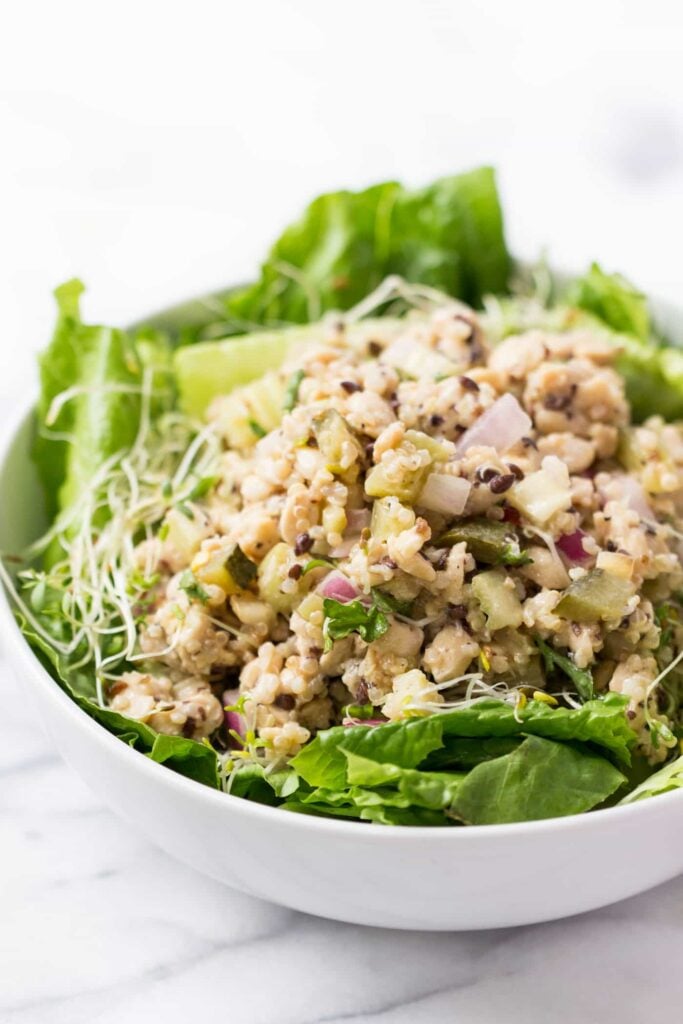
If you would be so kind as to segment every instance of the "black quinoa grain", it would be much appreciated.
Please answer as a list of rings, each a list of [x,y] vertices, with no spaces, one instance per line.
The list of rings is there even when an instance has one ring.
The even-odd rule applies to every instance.
[[[538,451],[538,447],[535,441],[529,437],[525,436],[521,439],[524,447],[531,448]]]
[[[296,705],[295,697],[290,694],[283,693],[278,695],[273,702],[275,706],[285,711],[292,711]]]
[[[448,609],[448,614],[450,618],[456,621],[461,621],[466,619],[467,615],[467,609],[465,605],[459,604],[449,604]]]
[[[516,478],[512,472],[508,474],[499,474],[489,481],[489,487],[492,493],[497,494],[501,494],[508,490],[515,482]]]
[[[478,481],[484,483],[488,483],[499,475],[498,470],[492,467],[481,466],[476,470],[475,476]]]
[[[438,414],[432,414],[429,419],[429,423],[431,427],[436,428],[440,427],[444,422],[444,417]]]
[[[611,552],[617,552],[617,546],[614,541],[608,540],[605,545],[606,551]]]
[[[376,357],[382,352],[382,346],[378,341],[370,340],[367,345],[368,351],[371,356]]]
[[[507,467],[517,480],[521,480],[524,478],[524,474],[520,467],[513,463],[506,463]]]
[[[341,386],[346,393],[351,394],[361,390],[361,386],[355,382],[346,380],[341,382]]]
[[[468,376],[459,376],[459,382],[464,389],[474,392],[479,392],[479,387],[477,383]]]
[[[435,569],[438,571],[442,571],[446,566],[448,559],[449,550],[445,548],[439,555],[439,556],[434,564]]]
[[[358,685],[354,694],[354,699],[358,705],[363,705],[368,702],[368,686],[367,681],[363,679]]]
[[[193,737],[195,726],[196,724],[195,719],[190,716],[188,716],[182,728],[182,733],[184,737],[189,739]]]
[[[388,556],[383,556],[378,563],[392,570],[398,569],[398,563],[394,560]]]
[[[565,411],[570,405],[572,400],[572,396],[567,394],[552,393],[547,395],[543,403],[545,408],[550,411]]]
[[[297,535],[295,542],[295,555],[301,555],[307,553],[311,548],[313,544],[313,539],[307,532]]]
[[[303,573],[303,567],[298,563],[294,563],[288,571],[288,577],[294,580],[299,580]]]

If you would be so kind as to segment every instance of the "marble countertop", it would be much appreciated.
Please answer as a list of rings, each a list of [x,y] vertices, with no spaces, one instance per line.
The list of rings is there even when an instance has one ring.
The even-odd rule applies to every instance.
[[[58,5],[18,5],[13,13],[13,42],[0,65],[0,129],[7,151],[0,165],[4,289],[0,346],[0,428],[14,405],[35,387],[34,353],[48,335],[53,314],[49,289],[74,273],[87,278],[86,315],[101,322],[127,323],[155,308],[232,280],[247,280],[274,233],[317,191],[396,177],[416,183],[485,161],[499,166],[509,237],[516,253],[534,257],[545,243],[559,265],[582,267],[595,257],[655,292],[680,296],[679,229],[683,216],[683,106],[679,97],[682,18],[677,5],[660,5],[656,19],[642,6],[576,0],[558,38],[555,8],[526,0],[514,5],[433,1],[347,5],[340,20],[337,7],[310,0],[233,5],[197,1],[188,20],[183,8],[165,10],[161,46],[157,5],[120,0],[104,31],[99,11],[85,0],[64,0]],[[683,877],[631,901],[574,919],[522,929],[470,934],[403,933],[368,929],[318,920],[244,897],[169,859],[118,818],[57,758],[0,654],[0,1024],[180,1024],[192,1019],[258,1024],[639,1024],[673,1018],[683,1003]],[[396,73],[398,53],[410,55]]]

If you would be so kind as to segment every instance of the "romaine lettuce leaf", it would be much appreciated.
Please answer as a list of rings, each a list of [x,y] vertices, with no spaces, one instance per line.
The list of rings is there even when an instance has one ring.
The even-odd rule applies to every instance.
[[[617,333],[629,334],[643,342],[649,341],[651,332],[650,319],[646,296],[635,288],[629,281],[619,274],[606,274],[597,263],[593,263],[587,273],[580,277],[573,283],[570,294],[570,300],[574,305],[595,315]]]
[[[589,742],[605,748],[624,764],[630,763],[630,748],[635,742],[635,734],[628,724],[624,711],[627,701],[619,694],[608,694],[604,699],[588,701],[578,709],[551,706],[543,702],[531,700],[522,708],[515,709],[512,705],[495,700],[483,700],[466,707],[438,714],[442,724],[444,744],[447,749],[450,737],[498,737],[531,734],[555,740]]]
[[[619,274],[606,274],[595,262],[586,274],[574,281],[569,290],[569,302],[595,317],[613,332],[612,341],[622,349],[616,361],[616,367],[625,379],[627,394],[635,421],[641,422],[649,416],[657,414],[667,419],[683,418],[683,351],[662,343],[652,327],[646,296]]]
[[[473,769],[456,789],[449,813],[466,824],[485,825],[535,820],[581,813],[600,804],[623,784],[626,777],[605,758],[569,744],[555,742],[536,736],[529,736],[515,751],[503,757],[481,764]]]
[[[683,788],[683,755],[665,765],[645,780],[619,802],[622,804],[627,804],[677,789]]]
[[[79,707],[117,737],[155,761],[165,764],[179,773],[213,788],[220,788],[218,756],[210,745],[178,736],[169,736],[158,733],[146,724],[99,705],[95,699],[95,685],[91,673],[69,671],[53,646],[45,641],[22,616],[18,616],[20,628],[39,659],[52,676]]]
[[[56,289],[58,317],[52,340],[40,358],[41,390],[37,413],[37,433],[34,446],[34,457],[45,488],[50,515],[66,507],[79,497],[85,484],[108,457],[132,444],[138,429],[142,372],[141,363],[127,334],[115,328],[84,325],[80,317],[79,302],[84,288],[80,281],[72,280]],[[71,400],[64,403],[56,416],[47,422],[56,397],[71,388],[78,389]]]
[[[263,265],[259,281],[225,300],[229,317],[248,325],[278,325],[315,320],[328,309],[346,309],[358,302],[390,274],[399,274],[407,280],[433,286],[477,306],[485,293],[506,291],[510,264],[503,233],[502,217],[492,168],[483,167],[467,173],[438,180],[425,188],[410,191],[394,181],[378,184],[360,192],[341,191],[316,197],[300,219],[284,230]]]
[[[378,726],[336,727],[322,731],[293,758],[290,764],[309,785],[329,789],[342,789],[347,785],[345,752],[353,752],[381,763],[389,763],[400,767],[413,768],[426,758],[429,753],[442,745],[442,733],[441,716],[435,715],[427,718],[405,720],[401,722]]]

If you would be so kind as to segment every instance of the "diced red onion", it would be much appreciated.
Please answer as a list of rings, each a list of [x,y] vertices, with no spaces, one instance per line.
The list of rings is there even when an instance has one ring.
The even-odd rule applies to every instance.
[[[565,556],[569,562],[576,564],[584,562],[590,557],[583,547],[583,540],[586,535],[582,530],[576,530],[574,533],[562,535],[556,542],[556,546]]]
[[[369,527],[371,519],[371,510],[364,508],[360,509],[347,509],[346,513],[349,533],[359,533],[364,529]]]
[[[329,550],[330,557],[337,559],[344,558],[348,556],[353,548],[360,540],[360,533],[355,533],[343,537],[342,541],[339,545]]]
[[[493,447],[500,452],[507,450],[529,433],[532,427],[532,421],[513,395],[505,394],[480,416],[476,421],[462,436],[456,445],[456,456],[463,457],[469,448],[477,446]]]
[[[320,584],[318,591],[325,597],[333,599],[342,603],[346,603],[357,598],[359,591],[344,574],[335,571],[328,574]]]
[[[469,481],[462,478],[440,473],[430,473],[416,503],[429,510],[450,515],[460,515],[465,508],[472,486]]]

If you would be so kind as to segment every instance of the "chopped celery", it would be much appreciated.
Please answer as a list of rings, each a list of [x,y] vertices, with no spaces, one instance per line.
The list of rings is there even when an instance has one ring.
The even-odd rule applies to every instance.
[[[629,581],[600,569],[595,569],[571,583],[564,593],[555,610],[558,616],[578,622],[595,622],[620,618],[627,613],[629,600],[634,595],[634,587]]]
[[[405,440],[411,443],[417,448],[428,452],[433,463],[447,461],[449,457],[449,453],[443,443],[436,439],[420,431],[410,429],[405,432]]]
[[[437,540],[436,545],[442,547],[452,546],[464,542],[476,561],[486,564],[523,565],[531,561],[520,548],[519,541],[513,530],[506,523],[482,517],[468,520],[464,520],[452,527]]]

